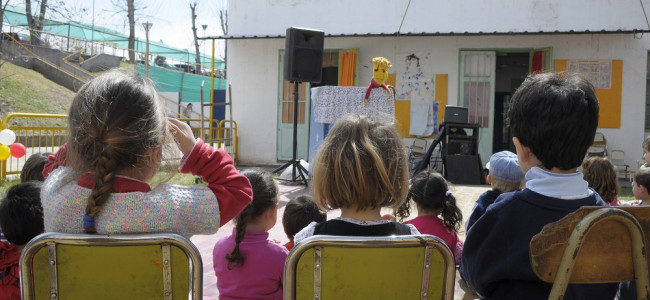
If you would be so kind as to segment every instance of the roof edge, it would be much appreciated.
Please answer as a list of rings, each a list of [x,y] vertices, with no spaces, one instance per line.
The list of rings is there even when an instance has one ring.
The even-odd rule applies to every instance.
[[[431,32],[411,33],[413,32],[403,33],[398,32],[392,33],[369,33],[361,34],[357,33],[347,34],[342,33],[336,34],[325,34],[325,37],[386,37],[390,36],[394,37],[401,36],[471,36],[494,35],[546,35],[550,34],[554,35],[559,34],[607,34],[650,33],[650,29],[616,30],[604,30],[594,31],[589,30],[579,31],[572,30],[566,31],[541,31],[535,32],[531,31],[515,32],[481,32]],[[216,39],[228,40],[245,39],[284,39],[286,35],[222,35],[218,36],[197,37],[201,40]]]

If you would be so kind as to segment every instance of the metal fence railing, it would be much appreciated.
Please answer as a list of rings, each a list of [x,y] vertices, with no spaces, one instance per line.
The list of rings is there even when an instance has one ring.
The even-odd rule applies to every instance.
[[[56,152],[61,145],[65,143],[68,132],[66,114],[10,113],[3,121],[0,126],[0,130],[9,129],[15,133],[16,137],[16,143],[22,143],[26,148],[26,154],[18,158],[10,156],[5,160],[0,160],[0,180],[5,180],[9,176],[20,175],[23,165],[30,155],[40,152]],[[203,133],[200,132],[200,127],[192,127],[195,137],[207,140],[220,140],[221,142],[210,143],[213,148],[222,148],[232,156],[236,164],[238,160],[238,151],[237,146],[238,142],[237,129],[237,124],[233,121],[230,127],[230,120],[223,120],[218,122],[214,121],[215,127],[205,127]],[[182,121],[191,121],[197,125],[200,119],[179,119]],[[35,124],[33,123],[46,124],[41,126],[23,125],[20,124]]]
[[[40,152],[56,152],[60,146],[64,143],[68,130],[66,124],[67,114],[47,114],[25,113],[10,113],[3,121],[0,129],[10,129],[16,134],[16,143],[22,143],[26,148],[26,155],[19,158],[10,156],[5,160],[0,161],[0,179],[7,179],[7,176],[15,175],[19,175],[25,162],[30,155]],[[35,119],[40,119],[39,123],[47,125],[36,126],[26,125],[19,125],[35,123]]]

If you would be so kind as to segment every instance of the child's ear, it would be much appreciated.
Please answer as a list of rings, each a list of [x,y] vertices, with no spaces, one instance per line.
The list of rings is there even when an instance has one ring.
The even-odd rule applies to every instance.
[[[264,213],[267,218],[272,219],[277,219],[277,214],[278,206],[277,204],[272,206]]]
[[[487,176],[487,182],[488,184],[492,184],[492,177],[489,173]]]

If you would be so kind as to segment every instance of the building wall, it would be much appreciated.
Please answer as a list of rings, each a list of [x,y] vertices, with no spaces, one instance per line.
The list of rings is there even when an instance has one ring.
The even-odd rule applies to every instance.
[[[384,56],[396,64],[395,58],[397,53],[423,51],[432,53],[434,73],[448,75],[448,104],[458,104],[459,50],[526,49],[552,47],[552,59],[623,59],[622,113],[621,128],[600,128],[608,140],[609,149],[625,150],[627,163],[636,167],[636,162],[642,155],[640,144],[644,136],[646,73],[646,66],[650,37],[630,34],[584,34],[562,35],[550,35],[451,36],[425,37],[351,37],[325,38],[325,49],[358,49],[358,86],[365,86],[372,76],[371,57]],[[245,39],[228,41],[228,55],[229,77],[232,81],[233,117],[238,122],[240,162],[244,164],[276,164],[277,109],[278,105],[279,53],[284,47],[284,38],[273,39]]]
[[[642,6],[650,7],[650,1],[573,0],[569,1],[557,0],[533,1],[500,0],[426,1],[394,0],[389,1],[365,0],[299,0],[269,1],[231,0],[229,4],[229,34],[238,35],[283,35],[287,27],[298,26],[323,30],[326,34],[406,33],[434,32],[447,33],[452,32],[459,33],[468,32],[472,33],[513,32],[552,32],[618,30],[648,29]]]

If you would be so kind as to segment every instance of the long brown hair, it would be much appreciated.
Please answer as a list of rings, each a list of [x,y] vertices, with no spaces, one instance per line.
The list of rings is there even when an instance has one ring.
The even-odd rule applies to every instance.
[[[150,157],[151,150],[162,146],[169,137],[164,109],[151,82],[132,73],[119,70],[115,70],[98,77],[85,84],[76,95],[70,108],[68,122],[69,133],[67,157],[68,164],[81,175],[88,172],[94,173],[94,185],[87,203],[84,220],[88,218],[89,222],[84,222],[85,233],[96,233],[94,218],[98,215],[110,196],[116,172],[127,168],[144,167],[151,162]]]
[[[606,158],[594,156],[587,159],[583,162],[582,167],[584,179],[588,182],[589,186],[597,192],[605,202],[610,203],[615,199],[619,191],[618,179],[614,165]]]

